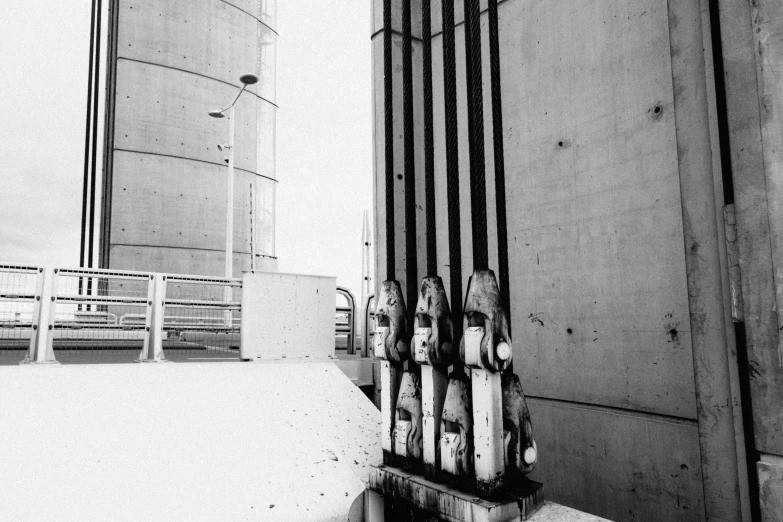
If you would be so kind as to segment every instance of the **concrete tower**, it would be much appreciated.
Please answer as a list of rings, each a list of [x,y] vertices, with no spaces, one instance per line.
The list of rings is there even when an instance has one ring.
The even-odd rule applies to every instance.
[[[225,263],[227,166],[217,145],[228,142],[229,120],[209,118],[207,111],[225,106],[227,98],[233,99],[241,85],[238,77],[249,72],[261,78],[244,93],[236,104],[233,263],[234,276],[251,266],[251,208],[255,215],[253,240],[259,269],[275,269],[275,152],[276,86],[275,71],[276,43],[276,0],[114,0],[110,3],[106,125],[100,245],[100,267],[223,276]]]

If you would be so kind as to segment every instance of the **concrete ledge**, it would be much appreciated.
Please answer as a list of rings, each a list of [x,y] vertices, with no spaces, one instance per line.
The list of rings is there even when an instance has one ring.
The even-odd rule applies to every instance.
[[[759,482],[759,489],[762,517],[763,521],[776,522],[783,522],[783,458],[775,455],[768,455],[762,454],[760,462],[757,463],[757,467]]]
[[[333,363],[255,363],[225,362],[178,364],[52,365],[0,367],[0,511],[2,520],[248,520],[314,522],[345,522],[365,492],[370,466],[381,462],[380,413]]]

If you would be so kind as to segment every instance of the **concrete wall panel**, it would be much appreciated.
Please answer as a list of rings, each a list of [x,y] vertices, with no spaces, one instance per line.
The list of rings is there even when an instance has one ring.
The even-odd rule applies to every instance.
[[[212,0],[155,2],[151,0],[117,0],[111,5],[118,24],[111,37],[117,39],[110,58],[111,88],[108,116],[110,137],[105,182],[112,201],[103,219],[102,260],[111,267],[158,270],[153,262],[160,262],[176,271],[222,275],[223,261],[203,252],[223,251],[225,238],[225,151],[219,151],[216,145],[228,143],[230,120],[210,118],[207,111],[228,106],[237,94],[240,74],[253,73],[261,79],[239,98],[235,110],[234,252],[250,253],[250,183],[254,183],[256,207],[256,253],[274,257],[275,163],[275,118],[276,0]],[[239,255],[239,270],[250,268],[250,255]],[[111,253],[131,256],[127,259],[112,258]],[[186,251],[191,248],[198,251],[191,256]]]
[[[222,250],[225,244],[226,202],[226,182],[227,170],[225,166],[162,156],[124,152],[116,152],[115,157],[115,168],[118,175],[114,188],[113,201],[117,216],[112,223],[112,237],[115,244]],[[274,194],[276,182],[235,169],[234,199],[234,251],[250,253],[250,183],[254,184],[255,205],[258,212],[256,219],[257,254],[273,255],[268,248],[273,242],[273,228],[269,222],[274,213]],[[132,216],[134,220],[120,219],[119,216]]]
[[[638,1],[620,5],[603,1],[576,17],[548,2],[501,4],[502,68],[507,178],[514,345],[522,379],[531,394],[694,418],[696,413],[682,234],[666,2]]]
[[[163,273],[182,274],[188,274],[217,277],[224,277],[225,250],[204,250],[192,248],[184,249],[155,246],[144,246],[113,244],[111,254],[114,260],[112,268],[121,269],[147,271],[158,271]],[[250,265],[250,254],[235,253],[233,259],[233,277],[241,277],[241,273]]]
[[[614,520],[698,521],[703,519],[704,510],[696,423],[546,400],[528,398],[540,457],[532,478],[544,482],[547,496],[560,503]]]
[[[199,160],[218,164],[223,162],[224,155],[216,146],[228,142],[229,120],[210,118],[208,111],[220,107],[225,97],[236,95],[237,88],[217,81],[168,68],[120,59],[118,66],[118,81],[116,105],[117,124],[115,134],[115,149],[137,151]],[[257,164],[258,145],[257,122],[259,106],[268,103],[253,96],[242,96],[236,106],[235,167],[255,172]]]
[[[130,0],[123,3],[120,14],[120,22],[122,29],[119,34],[118,53],[123,58],[179,69],[220,80],[240,87],[239,77],[246,73],[256,74],[261,81],[247,89],[271,102],[275,101],[274,59],[275,55],[276,35],[271,29],[258,23],[257,19],[225,2],[216,2],[210,16],[204,16],[204,3],[181,0],[158,2],[151,0]]]
[[[500,3],[500,36],[513,338],[515,369],[531,399],[534,425],[544,444],[538,472],[555,500],[614,519],[695,520],[733,518],[738,504],[736,462],[720,463],[721,458],[735,459],[716,442],[728,432],[732,449],[735,442],[732,412],[718,396],[724,392],[730,404],[730,382],[710,365],[729,352],[725,342],[713,343],[715,353],[704,351],[714,322],[719,342],[725,335],[722,285],[708,287],[706,278],[686,257],[685,242],[717,227],[719,216],[713,204],[722,197],[720,184],[714,184],[709,138],[707,104],[698,126],[694,101],[707,99],[700,10],[684,13],[700,2],[679,6],[663,0],[599,1],[583,7],[542,1],[507,0]],[[438,268],[448,287],[448,240],[440,2],[433,2],[433,68]],[[456,39],[463,289],[472,270],[471,208],[469,187],[462,2],[457,1]],[[379,278],[385,274],[385,217],[383,64],[380,1],[376,0],[373,37],[377,244]],[[491,268],[496,269],[497,256],[486,14],[482,18],[489,248]],[[398,54],[395,46],[395,175],[402,158]],[[404,192],[395,189],[396,261],[398,268],[404,255],[404,227],[399,218]],[[710,259],[719,255],[714,232],[704,243]],[[696,397],[696,373],[709,385],[704,397]],[[702,415],[723,419],[713,434]],[[691,301],[696,299],[696,314],[710,313],[707,319],[694,318]],[[709,178],[711,184],[696,194],[694,186]],[[601,446],[609,459],[589,453]],[[698,342],[701,353],[696,359],[692,347]],[[700,212],[683,216],[697,204]],[[685,203],[682,186],[690,190]],[[723,430],[726,418],[733,429]]]

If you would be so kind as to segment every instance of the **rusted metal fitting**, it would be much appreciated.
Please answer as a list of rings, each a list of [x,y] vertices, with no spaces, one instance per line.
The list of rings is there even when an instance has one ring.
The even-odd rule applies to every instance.
[[[502,381],[504,444],[504,457],[506,469],[515,472],[526,474],[532,471],[537,461],[537,446],[533,436],[533,430],[530,415],[520,381],[516,374],[502,374]]]
[[[465,375],[449,379],[441,420],[440,432],[441,436],[441,470],[459,477],[469,477],[473,475],[473,421],[470,390],[470,383]]]
[[[502,308],[499,289],[493,270],[476,270],[470,278],[465,303],[463,325],[464,334],[460,346],[460,356],[467,366],[478,369],[485,369],[496,372],[505,370],[511,362],[512,356],[508,312]]]
[[[453,342],[454,336],[454,329],[449,305],[442,279],[437,276],[423,278],[415,311],[413,351],[414,361],[418,363],[444,367],[452,364],[456,349]]]
[[[399,282],[395,280],[389,280],[382,283],[375,310],[376,330],[374,337],[374,353],[376,357],[400,364],[409,358],[409,342],[410,336],[408,329],[405,304]]]
[[[394,435],[395,441],[395,455],[411,459],[420,460],[422,456],[422,438],[423,434],[422,425],[423,416],[422,407],[421,382],[419,376],[412,372],[405,372],[402,377],[397,403]]]

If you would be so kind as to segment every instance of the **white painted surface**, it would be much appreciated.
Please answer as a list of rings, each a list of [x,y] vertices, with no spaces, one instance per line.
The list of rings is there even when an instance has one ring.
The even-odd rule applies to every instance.
[[[393,448],[392,434],[392,430],[395,423],[396,405],[399,388],[399,369],[386,360],[380,360],[381,390],[381,445],[383,449],[391,453]]]
[[[475,468],[477,480],[490,481],[502,474],[504,470],[503,447],[503,427],[501,374],[488,371],[472,369],[472,395]]]
[[[257,358],[266,360],[289,359],[324,359],[334,355],[336,278],[332,277],[279,273],[243,272],[242,312],[243,320],[241,335],[242,358]]]
[[[0,507],[2,520],[228,520],[303,521],[346,520],[350,507],[364,489],[370,466],[381,462],[379,411],[332,363],[265,363],[175,364],[156,365],[76,365],[0,367]]]
[[[440,464],[438,444],[440,440],[440,431],[441,417],[448,384],[448,376],[442,369],[427,365],[421,365],[422,387],[423,435],[423,458],[425,463],[436,466]]]

